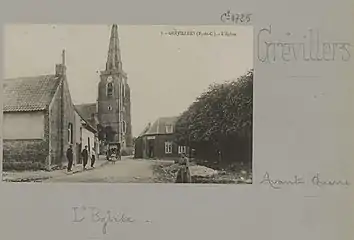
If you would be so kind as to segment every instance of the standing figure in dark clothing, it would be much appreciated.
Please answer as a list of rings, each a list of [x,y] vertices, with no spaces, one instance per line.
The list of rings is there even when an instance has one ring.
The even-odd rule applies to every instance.
[[[191,175],[189,167],[189,159],[185,154],[181,154],[180,165],[180,167],[177,174],[176,181],[174,182],[179,183],[192,183]]]
[[[95,168],[94,167],[96,156],[95,148],[93,147],[92,146],[91,155],[91,168]]]
[[[109,162],[110,161],[111,151],[109,147],[108,148],[106,152],[106,158]]]
[[[89,153],[88,152],[88,147],[87,144],[82,152],[83,162],[83,169],[86,170],[86,166],[88,162]]]
[[[66,156],[68,160],[68,162],[67,171],[70,172],[72,171],[73,159],[73,151],[72,146],[71,144],[67,150],[66,155]]]
[[[116,155],[119,160],[121,160],[121,145],[122,144],[118,143],[117,148],[117,153],[116,154],[118,155]]]

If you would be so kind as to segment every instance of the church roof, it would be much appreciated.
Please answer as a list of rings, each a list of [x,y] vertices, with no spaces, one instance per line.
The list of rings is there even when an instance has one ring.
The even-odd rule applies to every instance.
[[[60,82],[60,77],[53,75],[41,75],[39,76],[23,77],[7,79],[3,80],[3,112],[16,112],[35,111],[39,111],[47,109],[52,100]]]
[[[94,116],[95,116],[96,112],[96,103],[90,103],[86,104],[83,104],[75,105],[75,107],[79,113],[85,120],[89,120],[90,119]]]
[[[75,105],[75,108],[78,113],[83,120],[87,122],[89,125],[95,129],[96,129],[96,120],[95,120],[97,112],[96,109],[96,103],[89,103],[87,104],[83,104]]]
[[[81,122],[84,127],[90,131],[94,133],[98,132],[97,131],[97,128],[95,127],[87,120],[81,115],[76,106],[74,106],[76,112],[81,119]]]
[[[147,130],[148,131],[143,132],[142,135],[150,135],[167,134],[171,134],[167,132],[166,131],[166,126],[170,125],[174,126],[178,119],[178,117],[160,117],[152,124],[151,124]]]

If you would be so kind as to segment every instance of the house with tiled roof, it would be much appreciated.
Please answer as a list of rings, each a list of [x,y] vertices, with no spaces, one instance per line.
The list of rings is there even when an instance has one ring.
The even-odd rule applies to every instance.
[[[147,158],[166,159],[179,157],[178,156],[182,153],[188,152],[186,146],[179,146],[175,141],[175,125],[179,117],[161,117],[152,123],[149,123],[135,141],[135,158]]]
[[[55,74],[5,79],[3,82],[3,170],[26,170],[49,169],[63,166],[67,161],[65,153],[71,143],[75,150],[79,141],[75,133],[75,113],[74,106],[72,102],[66,77],[65,53],[63,50],[63,62],[56,65]],[[75,161],[79,151],[74,151],[74,159]]]

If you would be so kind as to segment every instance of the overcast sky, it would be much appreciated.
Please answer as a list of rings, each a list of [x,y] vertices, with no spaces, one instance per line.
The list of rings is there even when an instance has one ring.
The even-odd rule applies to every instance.
[[[132,117],[133,135],[138,135],[148,123],[159,117],[180,115],[211,83],[219,83],[240,76],[253,67],[253,31],[252,27],[229,26],[133,26],[124,25],[119,27],[120,44],[124,71],[128,74],[128,82],[131,88]],[[66,49],[66,61],[68,81],[74,104],[89,103],[95,102],[97,98],[97,85],[99,81],[99,71],[104,70],[107,56],[111,25],[6,25],[5,29],[5,78],[51,74],[55,72],[55,64],[61,62],[61,50]],[[174,29],[185,30],[227,32],[237,33],[237,36],[224,37],[196,36],[171,36],[161,35],[161,31],[166,32]]]

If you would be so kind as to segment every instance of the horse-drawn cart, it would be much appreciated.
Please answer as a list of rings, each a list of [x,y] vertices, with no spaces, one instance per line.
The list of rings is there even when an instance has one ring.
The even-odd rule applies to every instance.
[[[112,161],[114,162],[118,160],[121,160],[121,152],[120,143],[118,142],[111,142],[107,144],[107,154],[106,156],[108,161]]]

